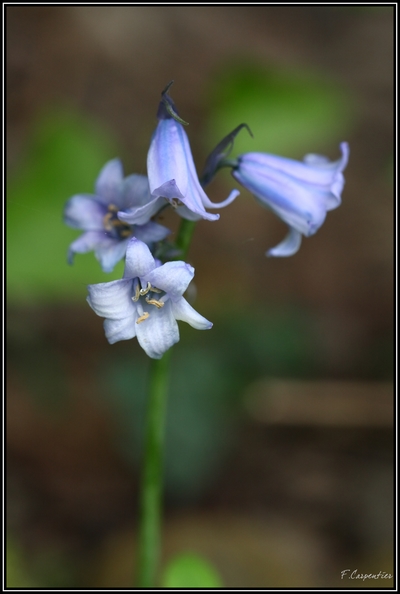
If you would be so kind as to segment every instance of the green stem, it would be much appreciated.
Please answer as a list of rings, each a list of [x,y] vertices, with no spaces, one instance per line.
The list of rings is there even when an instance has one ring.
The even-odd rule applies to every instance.
[[[144,466],[142,481],[139,539],[138,568],[138,587],[155,588],[159,564],[161,544],[161,521],[164,436],[165,430],[165,418],[171,350],[165,353],[161,359],[152,359],[150,369],[150,380],[145,443]],[[196,222],[182,219],[177,237],[176,244],[181,251],[179,258],[185,260],[190,244]]]
[[[176,241],[176,245],[181,251],[179,255],[179,259],[185,260],[188,252],[194,229],[196,225],[196,221],[191,221],[186,219],[182,219],[178,232]]]
[[[171,349],[165,353],[161,359],[151,359],[149,395],[145,447],[144,467],[141,498],[141,506],[139,540],[138,571],[138,587],[145,587],[150,588],[155,587],[159,563],[161,539],[161,513],[164,439],[166,400],[168,388],[169,364]]]

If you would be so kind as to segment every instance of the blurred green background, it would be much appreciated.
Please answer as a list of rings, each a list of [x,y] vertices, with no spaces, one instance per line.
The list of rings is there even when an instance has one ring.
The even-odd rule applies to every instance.
[[[247,122],[255,138],[241,131],[231,156],[250,151],[265,151],[299,159],[311,152],[339,158],[338,143],[348,140],[351,151],[342,206],[329,214],[323,227],[291,259],[266,259],[264,252],[284,238],[285,226],[244,191],[216,222],[199,222],[188,258],[196,270],[196,309],[215,323],[211,332],[199,333],[181,324],[181,341],[174,350],[167,424],[165,533],[164,562],[172,561],[159,580],[168,587],[191,585],[242,587],[366,587],[367,582],[340,581],[340,571],[354,565],[362,573],[392,570],[392,528],[391,387],[393,352],[392,254],[393,250],[393,147],[393,8],[285,6],[229,7],[49,7],[7,6],[7,333],[8,358],[7,440],[8,582],[9,587],[128,587],[132,580],[148,362],[135,341],[107,345],[100,320],[86,304],[86,284],[121,278],[122,263],[109,275],[102,273],[92,254],[77,255],[73,267],[66,263],[67,248],[79,233],[62,224],[64,202],[75,193],[91,193],[102,164],[118,155],[127,173],[146,173],[146,157],[161,90],[174,78],[171,94],[185,120],[198,172],[215,145],[238,124]],[[223,171],[208,188],[210,199],[219,203],[237,183]],[[325,407],[319,416],[308,396],[308,381],[318,389]],[[167,214],[164,223],[176,231],[177,221]],[[273,404],[277,385],[284,395]],[[340,417],[343,393],[347,408]]]

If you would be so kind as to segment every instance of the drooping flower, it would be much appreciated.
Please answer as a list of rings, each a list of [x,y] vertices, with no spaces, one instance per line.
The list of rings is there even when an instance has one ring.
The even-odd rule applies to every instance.
[[[179,332],[177,320],[185,321],[197,329],[210,329],[212,324],[192,308],[183,295],[194,275],[194,268],[182,261],[173,261],[160,265],[159,261],[155,260],[146,244],[134,237],[129,240],[126,255],[124,277],[120,280],[88,286],[89,295],[87,301],[97,315],[106,318],[104,323],[105,335],[110,344],[137,337],[139,343],[149,357],[159,359],[174,344],[179,341]]]
[[[289,233],[281,243],[267,252],[268,256],[290,256],[297,252],[300,246],[302,235],[307,237],[313,235],[324,222],[327,211],[337,208],[341,203],[341,195],[344,185],[343,171],[347,165],[349,154],[348,144],[344,142],[340,144],[342,156],[337,162],[330,162],[326,157],[310,154],[304,157],[304,162],[262,153],[247,153],[239,157],[237,167],[232,170],[233,177],[253,194],[262,205],[270,209],[289,226]]]
[[[175,207],[178,214],[188,220],[197,220],[202,219],[215,220],[219,219],[219,214],[210,214],[204,208],[222,208],[231,203],[240,192],[233,189],[227,199],[217,204],[210,201],[200,184],[195,167],[188,138],[181,122],[171,115],[175,110],[172,100],[164,90],[162,100],[157,114],[159,121],[151,141],[147,161],[147,170],[151,194],[155,197],[162,197],[166,199]],[[170,109],[165,108],[170,105]]]
[[[96,181],[94,195],[84,194],[78,194],[69,199],[64,210],[64,222],[72,227],[83,230],[83,234],[70,245],[68,253],[68,261],[72,264],[74,253],[85,253],[93,250],[104,272],[111,272],[117,262],[124,258],[129,239],[134,235],[149,245],[162,240],[171,232],[167,228],[149,220],[162,206],[163,201],[152,198],[150,194],[147,176],[133,174],[124,179],[122,165],[119,159],[115,159],[108,162],[102,169]],[[119,218],[119,213],[126,210],[134,213],[130,225]]]

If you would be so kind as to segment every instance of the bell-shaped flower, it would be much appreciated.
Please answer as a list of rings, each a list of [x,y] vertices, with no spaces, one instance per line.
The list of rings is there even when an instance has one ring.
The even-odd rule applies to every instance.
[[[290,256],[297,252],[300,246],[302,235],[307,237],[313,235],[324,222],[327,211],[337,208],[341,203],[341,195],[344,185],[343,171],[347,165],[349,154],[348,144],[344,142],[340,144],[342,156],[338,161],[331,162],[325,157],[312,154],[305,156],[304,162],[262,153],[247,153],[239,157],[237,167],[233,169],[232,174],[235,179],[253,194],[262,205],[270,209],[289,226],[289,233],[281,243],[267,252],[268,256]]]
[[[89,295],[87,301],[97,315],[106,318],[104,323],[105,335],[110,344],[137,337],[139,343],[149,357],[159,359],[174,344],[179,341],[179,332],[177,320],[185,321],[197,329],[210,329],[212,324],[192,308],[182,295],[186,290],[194,275],[194,268],[182,261],[173,261],[160,265],[159,261],[155,260],[146,244],[134,237],[129,240],[126,255],[124,277],[120,280],[88,286]]]
[[[163,206],[163,201],[151,198],[147,177],[143,175],[131,175],[124,179],[122,165],[119,159],[114,159],[107,163],[102,169],[96,181],[94,195],[86,194],[76,195],[69,199],[64,210],[64,222],[70,226],[82,230],[83,234],[70,245],[68,255],[68,261],[72,264],[74,253],[85,253],[93,250],[104,272],[111,272],[117,262],[121,260],[125,255],[129,239],[134,235],[139,239],[152,246],[154,242],[162,241],[171,231],[149,219]],[[118,217],[121,211],[131,212],[135,210],[135,215],[129,224]]]
[[[147,171],[149,180],[150,190],[153,197],[163,197],[175,207],[178,214],[186,219],[195,221],[200,219],[217,220],[220,215],[208,213],[204,208],[222,208],[231,203],[239,194],[239,190],[233,190],[227,199],[217,204],[210,201],[200,184],[195,167],[188,138],[182,124],[174,119],[163,107],[162,101],[158,112],[159,122],[151,140],[147,161]],[[171,102],[169,97],[163,98]]]

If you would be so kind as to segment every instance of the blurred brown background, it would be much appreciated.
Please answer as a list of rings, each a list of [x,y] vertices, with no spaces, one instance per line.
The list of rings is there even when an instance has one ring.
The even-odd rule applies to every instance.
[[[196,270],[197,309],[215,323],[211,334],[182,329],[182,340],[174,358],[174,393],[182,396],[171,397],[166,497],[165,558],[185,549],[200,552],[216,565],[227,587],[365,587],[371,583],[340,580],[340,572],[347,567],[366,574],[381,570],[392,573],[392,416],[391,407],[393,296],[393,9],[389,7],[215,6],[158,7],[6,6],[7,77],[7,164],[11,183],[28,174],[35,132],[46,114],[61,108],[97,124],[111,139],[105,158],[122,157],[126,173],[146,173],[146,156],[160,92],[171,78],[176,81],[170,92],[183,118],[191,122],[188,131],[198,171],[221,136],[213,135],[219,80],[244,62],[279,72],[310,72],[340,89],[351,108],[336,138],[334,132],[310,146],[305,136],[289,156],[300,158],[307,152],[325,153],[336,160],[339,141],[348,140],[351,151],[342,206],[331,213],[317,235],[304,241],[298,254],[289,259],[266,259],[263,253],[284,238],[285,226],[244,192],[216,223],[199,222],[189,257]],[[68,241],[61,252],[30,224],[32,237],[57,264],[60,274],[81,293],[41,295],[25,280],[23,264],[46,282],[46,261],[34,259],[27,251],[13,258],[22,228],[10,218],[8,258],[11,291],[8,309],[7,494],[10,586],[129,587],[137,518],[137,495],[147,362],[134,342],[107,345],[100,320],[85,305],[85,282],[95,282],[93,276],[75,278],[81,262],[70,268],[64,262]],[[18,207],[17,193],[7,197],[16,222],[32,210],[32,220],[44,219],[27,182],[27,206]],[[54,195],[53,206],[60,218],[49,219],[48,230],[59,234],[63,204],[71,194],[92,189],[79,187],[71,175],[68,195]],[[227,175],[210,185],[209,198],[218,203],[236,184]],[[243,117],[257,137],[248,103],[243,102]],[[103,163],[92,157],[90,179],[94,180]],[[42,165],[50,180],[54,170],[50,161]],[[70,242],[77,234],[68,229]],[[77,152],[77,169],[83,165]]]

